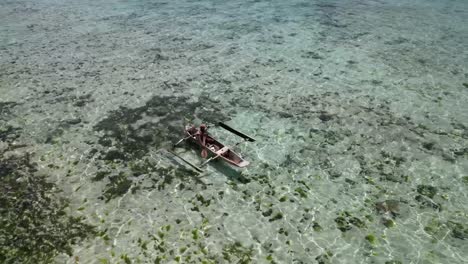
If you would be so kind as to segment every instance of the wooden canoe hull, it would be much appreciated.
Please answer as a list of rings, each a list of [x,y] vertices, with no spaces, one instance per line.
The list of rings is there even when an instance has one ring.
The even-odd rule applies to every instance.
[[[206,146],[201,145],[197,135],[194,135],[197,130],[191,130],[191,128],[186,128],[185,133],[187,137],[190,136],[191,141],[192,141],[201,147],[206,149],[211,156],[216,156],[218,150],[220,150],[226,146],[218,141],[214,138],[209,135],[206,136]],[[240,155],[228,148],[226,152],[225,152],[219,157],[230,164],[242,168],[248,166],[249,162],[240,157]]]

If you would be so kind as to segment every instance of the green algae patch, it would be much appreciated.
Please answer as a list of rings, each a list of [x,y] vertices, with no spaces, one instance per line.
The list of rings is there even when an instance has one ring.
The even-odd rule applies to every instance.
[[[462,182],[466,185],[468,185],[468,176],[464,176],[463,178],[462,176]]]
[[[262,212],[262,214],[264,217],[268,217],[271,216],[272,212],[273,214],[273,209],[270,208],[266,211]]]
[[[385,264],[403,264],[403,262],[396,260],[392,260],[390,261],[386,261]]]
[[[192,237],[194,240],[198,240],[199,238],[199,234],[198,229],[194,229],[193,231],[192,229]]]
[[[88,237],[96,234],[94,227],[85,223],[81,217],[70,216],[65,212],[69,202],[57,193],[53,184],[46,181],[46,176],[37,173],[36,164],[32,163],[28,154],[5,157],[4,153],[0,153],[0,181],[0,240],[3,244],[0,248],[0,263],[51,263],[58,254],[65,253],[69,255],[73,254],[72,246]]]
[[[273,217],[269,219],[269,222],[271,222],[279,220],[283,218],[283,214],[281,212],[277,212],[279,213],[276,213]]]
[[[13,102],[0,102],[0,116],[7,115],[11,113],[11,109],[17,105],[17,103]]]
[[[164,167],[153,164],[146,158],[145,159],[132,161],[127,164],[121,163],[122,164],[112,163],[120,167],[111,168],[119,171],[112,173],[108,170],[98,171],[95,176],[90,180],[95,181],[107,181],[106,185],[103,189],[101,199],[107,202],[111,200],[124,195],[129,192],[133,194],[142,190],[151,190],[156,189],[160,191],[165,189],[168,186],[177,186],[178,190],[191,189],[191,185],[187,183],[193,182],[197,184],[205,184],[195,176],[198,174],[192,170],[182,166],[172,167]],[[211,202],[212,198],[208,199],[198,194],[196,199],[192,200],[203,206],[209,206]],[[144,177],[152,183],[146,186],[138,180],[140,175],[148,175]],[[194,211],[198,210],[198,205],[194,204]]]
[[[273,255],[268,255],[266,258],[266,260],[270,262],[270,263],[273,262],[274,262],[274,260],[272,256]]]
[[[152,164],[148,158],[143,158],[145,159],[132,161],[129,164],[129,168],[133,175],[134,176],[146,175],[151,173],[155,171],[156,169],[154,165],[155,164]]]
[[[335,218],[335,222],[337,226],[337,227],[340,231],[345,232],[350,230],[354,227],[353,226],[361,229],[366,227],[366,225],[364,221],[356,217],[352,216],[349,212],[345,211],[340,213],[338,217]]]
[[[100,181],[102,180],[112,172],[109,171],[98,171],[94,177],[90,179],[92,180],[91,181],[95,182],[96,181]]]
[[[459,239],[464,240],[468,240],[468,226],[465,222],[464,224],[459,222],[452,221],[448,221],[447,224],[447,226],[451,229],[451,233],[453,237]]]
[[[429,185],[418,185],[417,187],[417,191],[418,193],[427,197],[431,199],[435,198],[434,197],[437,193],[437,188]]]
[[[316,260],[318,264],[331,264],[331,258],[332,258],[334,254],[330,250],[326,250],[326,252],[316,257],[315,260]]]
[[[109,264],[110,263],[108,259],[104,258],[102,258],[98,260],[98,263],[101,264]]]
[[[253,253],[253,247],[248,248],[244,246],[239,242],[235,242],[235,243],[224,246],[223,249],[222,254],[224,259],[230,263],[240,263],[245,264],[252,263]]]
[[[207,207],[210,205],[212,199],[205,199],[201,194],[197,194],[195,197],[198,202],[200,202],[202,206]]]
[[[130,264],[132,263],[131,259],[126,255],[128,254],[123,254],[119,257],[124,261],[125,264]]]
[[[107,202],[116,197],[122,196],[123,194],[127,193],[130,188],[132,184],[132,181],[125,175],[126,174],[122,172],[117,175],[109,177],[110,181],[110,183],[106,185],[106,188],[103,194],[104,197],[106,201]]]
[[[11,143],[12,142],[19,137],[19,133],[21,132],[21,129],[10,125],[4,125],[0,123],[0,141]]]
[[[432,199],[426,196],[422,195],[417,195],[415,198],[416,201],[420,203],[420,208],[430,208],[441,211],[442,207],[440,203],[438,203],[434,202]]]
[[[391,228],[395,226],[396,224],[394,220],[390,219],[383,219],[383,222],[384,226],[388,227],[386,228]]]
[[[305,190],[304,190],[300,187],[299,187],[295,189],[295,192],[302,198],[307,198],[307,194]]]
[[[318,232],[323,231],[323,228],[319,225],[320,224],[314,221],[313,223],[313,227],[314,231]]]
[[[365,236],[365,240],[369,242],[371,245],[375,245],[377,241],[376,237],[372,234],[368,234],[370,235]]]
[[[280,228],[278,232],[280,234],[285,234],[283,235],[288,236],[289,234],[290,233],[283,228]]]
[[[227,263],[254,263],[254,257],[255,251],[253,246],[246,246],[239,242],[221,244],[220,251],[212,251],[211,242],[206,238],[210,237],[210,226],[208,218],[204,218],[192,229],[181,228],[178,226],[173,226],[169,223],[161,226],[154,232],[148,233],[148,237],[141,237],[136,240],[138,246],[137,251],[127,255],[123,252],[119,254],[113,254],[111,259],[116,260],[111,263],[126,263],[127,259],[133,263],[141,263],[145,262],[158,263],[219,263],[224,260]],[[140,257],[145,256],[145,261]],[[273,260],[269,263],[275,263]]]

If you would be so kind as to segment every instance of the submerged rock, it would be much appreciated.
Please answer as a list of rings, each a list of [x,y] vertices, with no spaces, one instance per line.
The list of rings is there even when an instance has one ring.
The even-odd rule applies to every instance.
[[[380,213],[385,214],[389,214],[393,217],[394,217],[398,216],[400,209],[400,202],[397,200],[384,200],[386,201],[378,202],[375,205],[376,210]]]
[[[70,118],[72,119],[67,119],[62,121],[63,124],[66,125],[74,125],[78,124],[82,122],[81,118]]]
[[[322,112],[319,117],[320,120],[324,122],[326,122],[332,120],[334,117],[334,115],[326,112]]]

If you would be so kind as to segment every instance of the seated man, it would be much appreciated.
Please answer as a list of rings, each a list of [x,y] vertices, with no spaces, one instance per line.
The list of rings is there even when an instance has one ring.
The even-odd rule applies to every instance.
[[[201,124],[199,128],[193,126],[188,129],[189,133],[193,136],[194,139],[198,141],[198,142],[202,147],[201,157],[206,158],[208,157],[208,153],[207,148],[209,148],[214,152],[218,150],[217,146],[216,145],[212,145],[213,141],[208,135],[207,129],[209,128],[204,124]]]
[[[205,143],[206,138],[207,134],[207,127],[205,124],[201,124],[199,128],[198,128],[194,125],[187,127],[187,131],[191,134],[194,139],[198,140],[201,145],[204,145]]]
[[[198,130],[195,135],[196,136],[198,137],[199,144],[201,145],[203,149],[202,150],[201,155],[203,158],[207,158],[208,154],[206,147],[208,147],[207,144],[208,138],[207,127],[205,124],[201,124]]]
[[[206,145],[207,133],[207,126],[205,124],[201,124],[198,131],[198,139],[201,145],[204,146]]]

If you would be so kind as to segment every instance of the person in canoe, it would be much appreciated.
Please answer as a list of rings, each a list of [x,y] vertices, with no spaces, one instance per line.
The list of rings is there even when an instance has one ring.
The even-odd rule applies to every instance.
[[[205,124],[201,124],[198,130],[198,139],[201,145],[206,147],[207,142],[207,127]],[[201,156],[204,158],[207,158],[208,154],[207,150],[206,148],[202,148]]]
[[[173,145],[173,149],[179,144],[185,140],[190,139],[198,144],[202,149],[201,156],[206,159],[199,167],[202,167],[211,161],[219,158],[233,165],[238,167],[243,168],[249,165],[249,162],[243,159],[240,155],[233,151],[230,147],[223,144],[219,142],[210,135],[208,133],[208,127],[204,124],[202,124],[198,127],[192,124],[185,125],[185,133],[186,137],[181,139]],[[217,122],[219,126],[243,138],[245,140],[238,143],[234,145],[236,146],[245,141],[253,142],[256,140],[249,136],[242,133],[221,122]],[[208,153],[212,153],[212,157],[208,159]]]
[[[191,134],[198,139],[200,146],[204,146],[202,149],[201,155],[203,158],[207,158],[208,154],[206,147],[210,147],[212,139],[209,137],[208,136],[208,131],[207,133],[208,128],[205,124],[201,124],[199,128],[194,127],[196,126],[191,126],[193,127],[189,130],[195,132]]]

